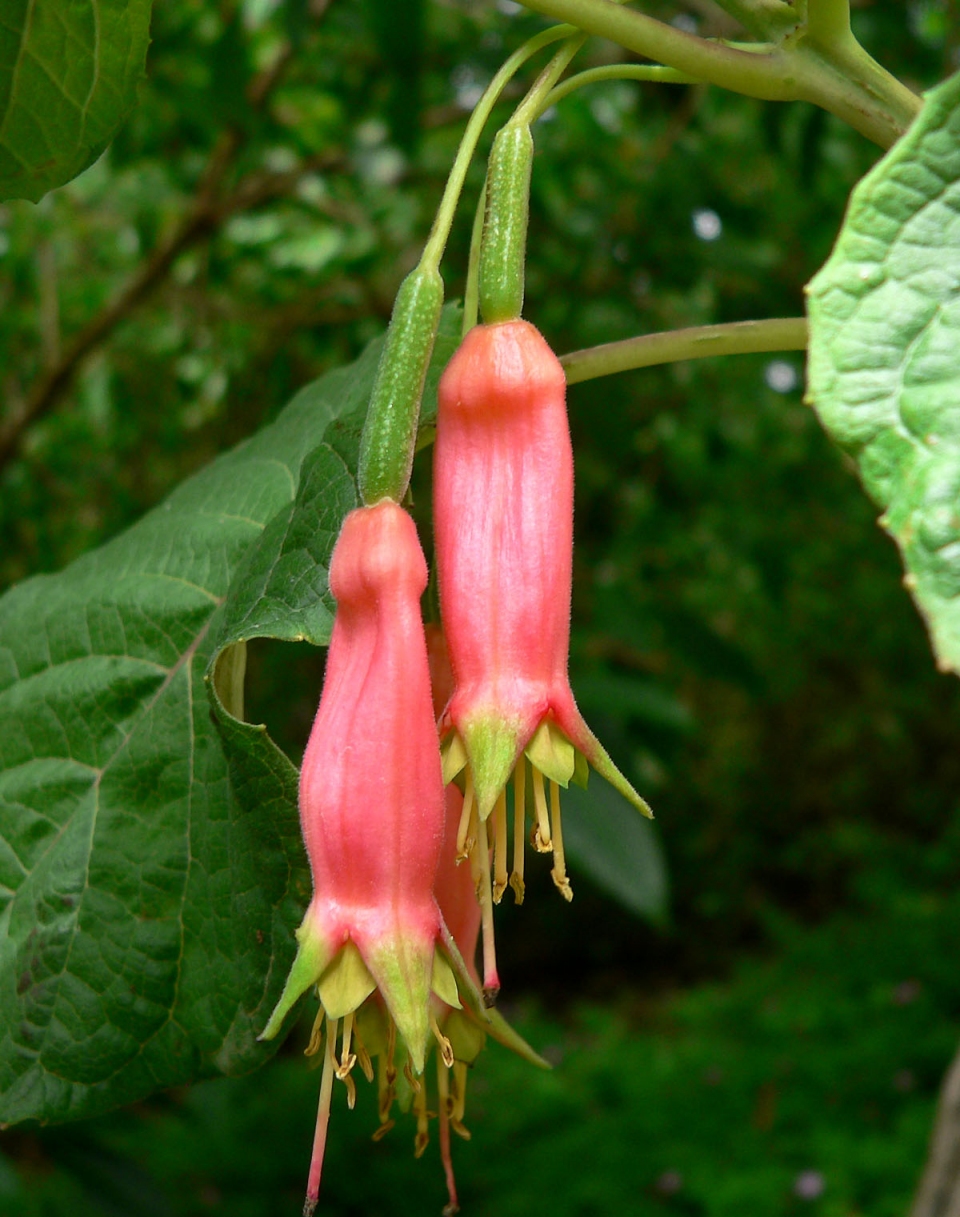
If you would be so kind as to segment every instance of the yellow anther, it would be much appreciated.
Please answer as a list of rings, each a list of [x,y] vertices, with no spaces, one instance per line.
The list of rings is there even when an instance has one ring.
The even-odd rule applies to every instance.
[[[451,1068],[454,1063],[454,1052],[453,1047],[449,1039],[445,1036],[440,1028],[435,1015],[431,1012],[430,1019],[430,1023],[431,1029],[437,1041],[441,1058],[444,1064],[447,1068]]]

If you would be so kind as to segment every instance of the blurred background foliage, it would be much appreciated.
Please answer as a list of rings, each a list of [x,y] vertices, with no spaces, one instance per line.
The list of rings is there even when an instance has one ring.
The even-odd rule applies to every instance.
[[[922,1161],[937,1088],[960,1031],[957,882],[960,877],[960,686],[934,669],[923,628],[901,586],[898,559],[855,480],[802,403],[803,360],[787,354],[660,367],[576,386],[569,395],[578,471],[572,678],[586,716],[655,808],[671,881],[670,918],[646,924],[575,873],[572,910],[551,896],[545,867],[524,910],[501,910],[502,975],[520,1027],[559,1067],[538,1077],[493,1048],[476,1068],[468,1116],[475,1140],[455,1147],[465,1211],[482,1214],[609,1212],[894,1214],[904,1211]],[[542,24],[507,0],[170,0],[156,7],[142,102],[100,162],[40,203],[0,207],[0,585],[58,567],[124,528],[194,469],[270,420],[300,385],[353,357],[386,323],[397,284],[417,258],[470,107],[505,55]],[[808,105],[769,105],[703,88],[606,83],[570,96],[538,123],[526,312],[559,352],[673,326],[801,313],[802,287],[829,253],[850,188],[880,154],[862,138]],[[253,1078],[204,1084],[84,1126],[0,1133],[0,1210],[5,1214],[274,1214],[298,1209],[317,1090],[293,1036],[281,1059]],[[404,1129],[372,1148],[372,1099],[362,1091],[358,1114],[336,1110],[322,1205],[341,1214],[429,1212],[443,1203],[439,1164],[413,1163]],[[954,1],[874,2],[854,7],[856,32],[878,60],[920,90],[956,65],[960,12]],[[252,645],[248,709],[298,760],[318,697],[323,655],[300,646]],[[732,21],[706,0],[677,5],[651,0],[643,9],[705,34],[736,35]],[[443,271],[450,298],[462,292],[471,216],[484,169],[476,163]],[[424,452],[415,473],[415,513],[429,545],[430,469]],[[626,58],[614,46],[592,40],[582,66]]]

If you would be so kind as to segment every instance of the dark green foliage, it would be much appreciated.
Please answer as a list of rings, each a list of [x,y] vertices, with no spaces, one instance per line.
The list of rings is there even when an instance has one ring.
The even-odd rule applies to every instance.
[[[569,395],[578,469],[573,682],[586,716],[651,803],[671,872],[671,920],[656,930],[615,906],[573,865],[574,907],[561,908],[534,859],[528,904],[500,910],[505,992],[531,997],[524,1029],[538,1048],[560,1043],[564,1059],[550,1077],[535,1077],[493,1048],[477,1068],[469,1115],[475,1141],[457,1148],[467,1208],[501,1215],[539,1210],[548,1191],[562,1212],[902,1214],[923,1154],[937,1081],[952,1050],[958,1018],[952,890],[960,877],[956,679],[936,674],[924,630],[900,584],[899,562],[856,481],[801,401],[802,362],[794,356],[699,362],[579,386]],[[433,5],[410,28],[411,48],[389,47],[389,5],[332,4],[319,25],[307,4],[220,6],[181,0],[157,7],[143,100],[103,160],[40,205],[1,208],[0,353],[8,422],[77,333],[117,294],[209,189],[212,209],[153,290],[134,304],[0,471],[0,580],[53,571],[123,530],[214,456],[271,421],[303,385],[355,358],[386,323],[398,283],[417,259],[464,121],[463,100],[539,22],[484,6]],[[678,325],[800,313],[802,287],[829,254],[850,190],[878,152],[809,106],[769,106],[709,90],[609,83],[571,97],[537,125],[525,313],[560,351]],[[297,1211],[319,1077],[287,1058],[251,1077],[181,1091],[99,1124],[6,1133],[3,1145],[18,1169],[0,1169],[0,1209],[11,1214]],[[256,636],[323,638],[329,606],[308,573],[331,528],[307,481],[257,518],[271,529],[235,582],[223,644],[248,639],[247,709],[297,762],[316,705],[323,656],[314,648]],[[330,1211],[374,1213],[443,1202],[440,1175],[409,1159],[407,1130],[370,1149],[371,1107],[361,1085],[361,1111],[336,1110],[324,1200]],[[867,5],[854,14],[867,47],[917,88],[934,84],[954,58],[957,32],[937,6]],[[279,787],[289,803],[292,770],[259,732],[248,771],[234,775],[238,816]],[[470,220],[484,172],[476,162],[444,272],[449,299],[461,293]],[[351,415],[311,464],[355,466],[360,419]],[[413,508],[428,540],[429,455],[415,464]],[[262,103],[252,88],[290,37],[294,53]],[[824,1173],[824,1199],[802,1203],[791,1191],[801,1170]],[[47,606],[65,637],[82,630],[74,606]],[[737,975],[663,1003],[650,992]],[[285,906],[276,931],[288,934],[300,909]],[[198,732],[216,738],[198,695]],[[582,66],[614,54],[591,43]],[[538,991],[549,1001],[553,1022],[536,1013]],[[292,613],[288,580],[305,581]],[[204,922],[195,942],[217,949]],[[257,618],[261,588],[272,618]],[[737,962],[759,948],[769,962]]]
[[[0,23],[0,199],[18,198],[38,200],[50,189],[72,179],[103,151],[136,100],[149,40],[151,0],[93,0],[89,3],[65,3],[61,0],[6,0]]]

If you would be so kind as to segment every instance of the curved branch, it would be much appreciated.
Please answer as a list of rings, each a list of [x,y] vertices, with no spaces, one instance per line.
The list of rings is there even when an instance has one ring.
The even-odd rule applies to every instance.
[[[559,358],[566,372],[567,383],[572,384],[620,372],[671,362],[732,354],[758,353],[806,349],[808,332],[806,318],[779,318],[773,319],[700,326],[645,335],[568,353]]]
[[[917,114],[923,101],[870,57],[851,36],[826,43],[809,36],[802,23],[773,50],[757,54],[703,39],[607,0],[522,0],[524,6],[552,19],[568,22],[588,33],[605,37],[636,53],[732,91],[766,100],[804,100],[818,105],[836,115],[883,148],[893,144]]]

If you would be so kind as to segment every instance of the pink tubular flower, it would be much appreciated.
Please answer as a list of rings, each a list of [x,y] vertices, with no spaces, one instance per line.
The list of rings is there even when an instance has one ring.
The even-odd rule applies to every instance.
[[[318,1050],[323,1016],[327,1023],[320,1105],[304,1213],[311,1214],[316,1204],[334,1076],[346,1082],[351,1106],[354,1090],[350,1073],[356,1061],[372,1081],[372,1057],[379,1056],[380,1112],[384,1132],[401,1070],[415,1094],[432,1032],[449,1057],[449,1043],[437,1024],[435,998],[454,1008],[475,988],[442,919],[433,891],[445,830],[444,794],[420,603],[428,574],[413,522],[402,508],[386,500],[348,514],[331,559],[330,584],[337,606],[322,697],[299,776],[301,822],[314,883],[314,896],[297,935],[299,948],[283,994],[261,1038],[272,1038],[298,997],[316,985],[322,1007],[308,1052]]]
[[[559,808],[559,787],[587,779],[587,761],[647,816],[651,813],[586,725],[574,701],[567,673],[572,569],[573,467],[562,366],[535,327],[521,320],[474,327],[466,337],[441,378],[434,463],[434,502],[436,555],[442,615],[454,676],[454,691],[441,722],[446,782],[465,769],[465,803],[458,834],[458,854],[475,856],[480,870],[484,933],[484,995],[491,1001],[499,988],[493,946],[491,901],[499,901],[507,885],[506,785],[515,774],[513,871],[509,880],[519,902],[523,896],[523,841],[527,801],[526,756],[531,763],[535,847],[554,853],[553,879],[567,900],[573,896],[565,870]],[[543,779],[550,783],[549,810]],[[492,841],[485,824],[492,817]]]

